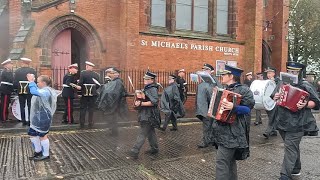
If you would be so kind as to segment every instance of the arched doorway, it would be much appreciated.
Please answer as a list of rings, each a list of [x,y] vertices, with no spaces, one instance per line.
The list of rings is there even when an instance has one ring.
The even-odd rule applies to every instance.
[[[88,21],[83,18],[73,14],[71,15],[66,15],[58,17],[50,21],[43,29],[39,37],[38,42],[36,46],[40,48],[39,58],[41,67],[65,67],[72,63],[79,63],[80,70],[83,70],[85,66],[84,64],[86,60],[89,60],[96,64],[96,68],[99,69],[100,64],[102,64],[103,54],[106,50],[98,33],[92,25]],[[54,78],[52,79],[57,85],[61,85],[63,76],[66,73],[59,72],[53,73],[52,71],[51,76]],[[62,62],[56,62],[56,56],[57,52],[60,54],[62,53],[68,57],[67,59]],[[61,51],[54,52],[56,48],[53,46],[61,44],[58,47],[58,50],[61,47],[65,48],[65,51]],[[67,47],[62,46],[63,41],[67,41],[66,42]],[[62,41],[60,42],[54,42],[56,41]]]
[[[51,65],[53,72],[53,83],[56,88],[61,88],[63,79],[63,76],[68,72],[67,67],[71,64],[78,63],[80,71],[85,68],[85,62],[88,57],[88,47],[86,38],[82,36],[80,32],[75,29],[70,28],[64,30],[57,35],[54,39],[51,47],[51,53],[52,53],[51,57],[52,61],[51,60]]]
[[[272,51],[270,47],[266,41],[264,40],[263,39],[262,46],[262,66],[261,68],[263,72],[266,68],[267,70],[267,67],[271,66],[271,57]]]

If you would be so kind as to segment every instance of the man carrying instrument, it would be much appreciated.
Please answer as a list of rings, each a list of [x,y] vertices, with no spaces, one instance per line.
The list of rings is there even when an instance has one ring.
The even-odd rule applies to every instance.
[[[63,81],[63,85],[62,96],[64,100],[65,104],[65,108],[63,118],[62,123],[66,123],[72,124],[76,122],[74,122],[73,113],[73,103],[75,96],[75,89],[80,89],[80,87],[76,85],[77,81],[76,79],[76,75],[78,71],[78,64],[76,63],[68,66],[68,73],[64,76]]]
[[[162,128],[160,128],[160,130],[165,131],[170,120],[172,123],[173,128],[169,130],[172,131],[176,131],[178,130],[177,125],[177,118],[182,117],[185,115],[185,110],[183,104],[183,103],[180,98],[179,90],[176,82],[177,76],[173,75],[169,75],[169,87],[165,88],[163,93],[162,93],[160,105],[161,109],[161,111],[165,113],[165,121]]]
[[[266,111],[266,112],[268,116],[268,125],[266,130],[264,134],[263,132],[263,136],[268,139],[271,136],[277,136],[277,132],[275,127],[276,119],[277,115],[278,117],[277,108],[275,108],[269,111]],[[265,71],[266,74],[267,72],[267,79],[269,80],[273,80],[277,84],[279,83],[279,79],[280,78],[276,77],[276,69],[272,67],[268,67]]]
[[[216,130],[216,143],[218,147],[216,159],[216,180],[238,180],[237,169],[237,165],[236,160],[243,160],[249,157],[250,153],[249,148],[249,137],[250,125],[251,117],[250,112],[253,107],[255,103],[252,91],[246,86],[240,84],[240,80],[241,74],[244,71],[234,66],[225,65],[225,69],[222,73],[222,83],[227,85],[227,90],[240,94],[242,96],[241,99],[240,105],[234,105],[233,102],[225,101],[222,102],[222,108],[225,110],[232,110],[232,112],[236,114],[236,120],[231,124],[224,122],[219,121],[215,121],[216,125],[215,132]]]
[[[185,102],[187,98],[187,88],[186,84],[187,86],[185,79],[184,80],[185,76],[185,69],[180,69],[178,72],[178,76],[176,80],[177,85],[178,85],[180,96],[182,102],[185,103]]]
[[[24,126],[25,125],[30,125],[30,120],[29,122],[30,117],[30,113],[31,103],[32,94],[30,94],[29,85],[28,87],[29,82],[27,78],[27,74],[33,74],[36,76],[36,70],[30,67],[29,66],[32,61],[31,59],[27,58],[20,58],[22,65],[20,66],[23,66],[19,68],[15,71],[14,82],[14,89],[17,89],[18,93],[19,100],[20,106],[21,120]],[[27,102],[28,110],[28,119],[26,119],[25,114],[25,106]],[[37,77],[34,78],[37,79]]]
[[[149,142],[150,148],[146,153],[151,154],[157,154],[159,151],[159,149],[155,129],[160,127],[160,120],[161,122],[160,112],[158,106],[159,99],[158,94],[158,86],[155,80],[157,74],[147,71],[144,76],[144,82],[145,88],[144,86],[142,98],[138,99],[135,99],[134,105],[138,112],[138,120],[140,124],[140,130],[135,144],[131,150],[130,149],[129,155],[133,158],[138,158],[140,150],[144,143],[146,138],[147,138]]]
[[[85,62],[86,66],[86,70],[85,70],[80,73],[80,77],[78,85],[81,87],[81,93],[82,95],[80,99],[80,128],[84,128],[86,112],[88,111],[89,115],[88,120],[88,127],[91,128],[93,127],[94,123],[93,119],[93,115],[94,111],[97,94],[97,90],[100,86],[101,85],[99,81],[100,77],[97,73],[93,71],[94,64],[88,61]]]
[[[261,110],[256,109],[255,112],[256,110],[256,119],[254,123],[255,126],[256,124],[256,126],[260,124],[262,124]],[[256,75],[256,79],[259,80],[263,80],[263,73],[259,72],[261,73],[257,73]]]
[[[8,110],[10,102],[10,98],[11,94],[13,91],[13,74],[12,70],[13,66],[11,59],[8,59],[1,63],[1,64],[4,68],[1,74],[0,80],[1,82],[0,86],[1,100],[0,119],[3,123],[7,121],[8,119]]]
[[[113,67],[106,69],[106,74],[110,77],[111,81],[102,86],[100,95],[99,95],[97,100],[98,108],[104,112],[104,115],[106,115],[108,119],[111,126],[111,132],[113,136],[117,136],[118,134],[118,122],[123,119],[127,117],[128,111],[128,107],[126,99],[127,92],[123,83],[122,79],[120,79],[120,70],[114,67]]]
[[[196,96],[196,116],[203,124],[203,134],[202,141],[199,145],[198,143],[198,148],[205,148],[209,146],[214,141],[213,136],[212,119],[207,117],[209,107],[213,89],[216,85],[217,84],[210,84],[204,81],[198,85]],[[214,68],[209,64],[204,64],[202,70],[213,76],[212,74],[214,73]]]
[[[282,166],[280,174],[281,175],[280,180],[288,180],[295,176],[300,175],[301,166],[300,155],[300,148],[299,148],[301,140],[304,135],[317,135],[318,129],[316,125],[316,121],[311,111],[311,109],[319,110],[320,104],[320,100],[315,90],[310,83],[302,80],[302,72],[305,68],[305,65],[295,62],[287,62],[287,72],[291,74],[299,76],[299,80],[298,84],[290,84],[293,86],[309,93],[309,99],[302,101],[300,100],[296,105],[298,109],[298,112],[293,112],[285,107],[279,106],[275,106],[278,110],[277,125],[276,127],[280,134],[284,142],[284,157]],[[276,88],[273,99],[277,101],[280,99],[280,94]],[[296,97],[288,97],[291,98],[298,98]],[[309,134],[310,131],[313,134]]]

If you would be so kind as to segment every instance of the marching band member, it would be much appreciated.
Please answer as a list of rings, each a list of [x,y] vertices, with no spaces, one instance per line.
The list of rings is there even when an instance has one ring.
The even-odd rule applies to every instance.
[[[253,82],[253,75],[252,77],[253,73],[252,72],[248,72],[246,75],[246,80],[245,78],[244,84],[248,86],[249,87],[250,87],[252,82]]]
[[[48,136],[49,130],[51,125],[53,114],[55,113],[58,93],[57,95],[56,91],[49,87],[51,81],[49,77],[43,75],[39,76],[37,80],[37,84],[34,82],[35,78],[34,74],[28,74],[27,77],[29,89],[29,92],[33,95],[32,100],[32,105],[30,115],[30,127],[28,131],[34,152],[33,156],[28,159],[36,161],[48,160],[50,159],[49,150],[50,146]]]
[[[308,92],[310,96],[308,101],[300,101],[296,104],[299,110],[298,112],[293,112],[286,108],[279,106],[275,106],[278,110],[277,119],[277,125],[276,127],[280,134],[284,142],[284,156],[282,166],[280,173],[280,180],[287,180],[292,179],[292,177],[296,175],[300,175],[301,166],[300,155],[300,144],[301,140],[304,135],[317,135],[318,129],[316,125],[316,121],[310,109],[318,110],[320,106],[320,100],[315,90],[310,83],[302,80],[302,72],[305,68],[305,65],[295,62],[287,62],[287,72],[291,74],[299,76],[299,84],[291,84],[291,85]],[[280,93],[275,93],[274,100],[278,100],[280,97]],[[310,131],[313,134],[309,134]]]
[[[30,94],[28,83],[29,85],[29,83],[27,79],[27,74],[32,74],[36,75],[36,70],[30,67],[29,67],[32,60],[28,58],[20,58],[22,65],[20,66],[23,66],[19,68],[15,71],[14,82],[14,88],[18,90],[18,94],[20,106],[21,118],[23,125],[30,125],[30,121],[26,119],[25,114],[25,106],[27,102],[28,110],[28,119],[30,119],[30,114],[31,102],[32,94]]]
[[[165,113],[165,120],[163,126],[160,130],[165,131],[170,120],[171,120],[173,128],[169,130],[173,131],[177,131],[178,130],[177,125],[177,118],[182,117],[185,115],[185,110],[182,102],[180,96],[179,90],[176,82],[177,76],[173,75],[169,75],[169,87],[165,88],[163,93],[162,94],[160,103],[161,111]]]
[[[187,89],[186,82],[184,78],[185,78],[185,69],[180,69],[178,72],[178,76],[176,80],[177,85],[178,85],[180,96],[182,102],[185,103],[185,102],[187,98]]]
[[[255,112],[256,110],[256,121],[255,119],[254,125],[256,125],[256,126],[260,124],[262,124],[261,110],[256,109]],[[260,73],[255,74],[257,75],[256,79],[259,80],[263,80],[263,73],[260,72]]]
[[[157,139],[155,129],[160,127],[160,112],[158,106],[159,97],[158,96],[158,86],[155,81],[156,74],[148,71],[144,76],[144,84],[145,86],[143,92],[146,98],[142,99],[138,99],[133,103],[138,110],[138,120],[140,124],[140,130],[135,144],[129,153],[130,156],[134,158],[138,158],[140,150],[144,143],[146,138],[148,138],[150,149],[145,153],[153,154],[157,154],[159,151]]]
[[[268,139],[271,136],[277,136],[277,133],[275,125],[276,121],[277,113],[277,108],[275,108],[269,111],[266,111],[266,112],[268,116],[268,125],[266,130],[264,134],[263,132],[263,136]],[[269,80],[273,80],[277,84],[279,83],[279,79],[280,78],[276,77],[276,69],[272,67],[268,67],[265,71],[266,74],[267,72],[267,79]]]
[[[65,108],[63,118],[62,123],[67,123],[72,124],[76,122],[74,122],[73,113],[73,103],[75,96],[75,90],[73,89],[77,88],[80,89],[80,87],[75,86],[77,82],[76,77],[76,75],[78,71],[78,64],[76,63],[68,66],[68,73],[64,76],[63,81],[63,85],[62,96],[64,100],[65,104]]]
[[[100,78],[99,74],[93,71],[94,64],[88,61],[85,62],[86,66],[86,70],[85,70],[80,73],[79,86],[81,86],[82,87],[77,89],[81,89],[82,96],[80,99],[80,128],[84,128],[86,112],[88,111],[89,115],[88,119],[89,127],[90,128],[92,128],[94,124],[93,117],[93,116],[97,94],[97,90],[100,86],[99,80]]]
[[[196,116],[203,124],[203,134],[202,141],[198,146],[198,148],[204,148],[208,147],[210,143],[213,143],[213,133],[212,122],[211,118],[207,118],[208,110],[212,94],[213,87],[217,85],[215,84],[210,84],[206,82],[202,81],[198,86],[196,96]],[[207,72],[208,74],[212,75],[214,72],[214,68],[209,64],[204,64],[202,70]]]
[[[107,83],[101,87],[101,91],[99,95],[97,100],[98,108],[103,111],[109,121],[108,124],[110,124],[113,137],[118,135],[118,123],[121,119],[125,119],[128,114],[128,107],[126,99],[127,92],[124,85],[123,81],[120,78],[120,70],[114,67],[112,67],[105,70],[108,75],[111,81]]]
[[[4,122],[8,120],[8,110],[10,102],[10,98],[11,94],[13,91],[13,74],[12,70],[13,66],[11,59],[8,59],[1,63],[1,64],[4,68],[1,74],[0,81],[1,79],[0,89],[1,97],[1,101],[0,118],[1,122]]]
[[[216,143],[218,147],[216,159],[216,180],[238,180],[237,171],[237,165],[236,160],[243,160],[249,157],[250,153],[249,148],[249,137],[250,125],[251,117],[250,112],[253,107],[255,103],[251,90],[246,86],[240,84],[240,80],[241,74],[243,70],[229,65],[225,65],[225,69],[222,73],[222,84],[227,85],[227,90],[232,91],[241,95],[242,97],[240,105],[236,106],[231,102],[226,101],[222,103],[222,107],[226,110],[231,110],[237,115],[236,120],[233,124],[223,123],[225,122],[216,121]]]

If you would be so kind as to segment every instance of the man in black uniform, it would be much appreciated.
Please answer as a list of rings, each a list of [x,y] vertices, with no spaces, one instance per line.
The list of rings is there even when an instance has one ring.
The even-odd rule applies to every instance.
[[[78,65],[77,63],[68,66],[68,73],[64,76],[63,81],[63,85],[62,96],[64,100],[65,104],[65,108],[63,118],[62,123],[67,123],[71,124],[74,123],[73,112],[73,103],[75,96],[75,89],[79,89],[81,88],[76,85],[77,82],[75,74],[76,75],[78,71]]]
[[[23,125],[30,125],[30,120],[29,122],[30,117],[30,113],[31,103],[32,94],[30,94],[29,85],[28,87],[29,82],[27,78],[27,74],[33,74],[36,76],[36,70],[30,67],[29,66],[32,61],[31,59],[27,58],[21,58],[22,66],[15,71],[14,82],[14,88],[18,90],[18,94],[20,106],[21,118]],[[28,111],[28,120],[25,116],[25,107],[27,101]],[[34,78],[37,79],[37,77]]]
[[[196,116],[203,124],[203,134],[201,142],[198,146],[198,148],[204,148],[208,147],[211,142],[212,144],[214,140],[213,137],[212,119],[207,117],[209,107],[213,89],[217,84],[210,84],[204,81],[198,85],[196,96]],[[202,70],[213,76],[212,74],[214,73],[214,68],[209,64],[204,64]]]
[[[185,76],[185,71],[184,69],[180,69],[178,72],[178,76],[176,81],[179,89],[180,97],[182,102],[185,103],[185,102],[187,98],[187,86],[186,86],[187,84],[184,78]]]
[[[270,135],[271,136],[277,136],[277,133],[275,125],[276,121],[276,117],[278,116],[277,112],[277,108],[275,108],[269,111],[266,111],[266,112],[268,116],[268,125],[266,130],[264,134],[263,132],[263,136],[268,139]],[[279,83],[279,79],[280,78],[276,77],[276,69],[272,67],[268,67],[265,71],[268,80],[273,80],[277,84]]]
[[[306,91],[310,94],[308,101],[299,101],[297,104],[298,112],[293,112],[285,107],[277,106],[276,107],[278,110],[277,125],[276,127],[284,142],[284,156],[282,166],[280,173],[280,180],[288,180],[293,178],[293,176],[299,176],[301,168],[300,153],[300,144],[301,140],[304,135],[310,135],[317,136],[318,129],[316,125],[316,121],[310,109],[319,110],[320,104],[320,100],[315,90],[309,82],[303,81],[302,77],[302,73],[306,65],[294,62],[287,62],[287,72],[294,75],[298,75],[299,79],[298,84],[291,84],[291,85],[300,89]],[[278,89],[276,89],[273,99],[277,101],[280,97],[280,94],[278,93]]]
[[[237,165],[236,160],[243,160],[247,159],[250,155],[249,146],[249,138],[251,115],[250,113],[255,103],[252,91],[246,86],[240,84],[240,80],[241,74],[244,71],[234,66],[225,65],[225,69],[222,73],[222,83],[227,85],[227,90],[232,91],[241,95],[241,100],[240,105],[235,105],[231,102],[225,101],[222,102],[222,106],[224,110],[232,110],[232,112],[236,114],[236,120],[232,124],[226,123],[220,121],[216,121],[216,143],[218,147],[216,158],[216,180],[238,180],[237,169]]]
[[[145,86],[143,90],[144,98],[140,99],[136,99],[134,103],[136,109],[138,109],[138,120],[140,124],[140,130],[135,144],[129,153],[130,156],[134,158],[138,158],[140,150],[144,143],[147,137],[149,142],[150,148],[146,153],[151,154],[158,154],[159,150],[155,128],[160,128],[160,111],[158,105],[159,100],[158,91],[158,86],[155,80],[157,74],[147,71],[144,77],[144,84]]]
[[[246,80],[245,78],[244,84],[248,86],[249,87],[250,87],[252,82],[253,82],[253,79],[252,72],[248,72],[246,75]]]
[[[170,120],[172,123],[173,128],[169,130],[173,131],[177,131],[178,130],[177,123],[177,119],[184,116],[185,114],[185,110],[183,104],[183,103],[180,98],[179,90],[176,82],[177,76],[173,75],[169,75],[169,86],[165,88],[163,93],[162,94],[160,103],[161,111],[165,113],[165,121],[162,128],[160,128],[160,130],[165,131]]]
[[[1,64],[4,68],[1,74],[0,81],[1,81],[0,88],[1,97],[1,101],[0,118],[1,122],[4,122],[8,120],[8,109],[10,102],[10,96],[13,91],[13,74],[12,70],[13,66],[11,59],[9,59],[1,63]]]
[[[97,94],[98,96],[97,90],[101,85],[99,81],[100,77],[97,73],[93,71],[94,64],[88,61],[86,61],[86,70],[85,70],[80,73],[79,86],[81,86],[81,90],[82,96],[80,99],[80,128],[84,128],[86,112],[88,111],[89,114],[88,121],[89,128],[92,128],[94,123],[93,118],[93,116],[95,105]]]

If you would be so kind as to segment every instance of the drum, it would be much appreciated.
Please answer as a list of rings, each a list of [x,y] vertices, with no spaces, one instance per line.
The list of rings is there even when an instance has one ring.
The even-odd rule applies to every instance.
[[[250,88],[251,92],[252,91],[254,96],[255,104],[254,108],[258,110],[265,110],[269,111],[273,109],[277,103],[270,97],[276,87],[276,83],[272,80],[254,80],[251,85]]]
[[[16,118],[21,121],[21,116],[20,105],[18,96],[17,96],[13,98],[12,105],[11,104],[12,113],[14,116]],[[28,115],[28,107],[26,102],[25,111],[25,116],[27,122],[29,118]]]

